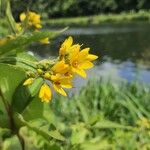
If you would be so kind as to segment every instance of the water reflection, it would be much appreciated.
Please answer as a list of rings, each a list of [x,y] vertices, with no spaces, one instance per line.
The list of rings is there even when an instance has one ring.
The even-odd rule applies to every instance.
[[[150,31],[149,24],[136,24],[132,25],[121,25],[123,26],[115,25],[110,25],[98,27],[80,28],[72,28],[67,31],[63,33],[63,35],[59,37],[52,41],[50,46],[32,45],[32,50],[38,55],[44,58],[47,58],[51,56],[56,56],[60,45],[59,43],[65,39],[68,35],[72,35],[77,43],[87,43],[82,47],[87,47],[87,46],[91,47],[91,51],[99,56],[100,59],[97,61],[97,65],[96,70],[94,69],[93,73],[97,72],[99,76],[102,75],[106,77],[107,75],[112,78],[114,77],[127,79],[129,81],[135,80],[137,79],[146,82],[150,83],[150,35]]]

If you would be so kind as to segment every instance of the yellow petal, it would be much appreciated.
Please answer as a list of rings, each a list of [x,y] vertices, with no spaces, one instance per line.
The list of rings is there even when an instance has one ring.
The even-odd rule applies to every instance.
[[[59,55],[62,57],[63,56],[64,57],[67,51],[71,46],[73,42],[73,38],[71,36],[65,40],[62,44],[59,51]]]
[[[87,57],[88,60],[91,61],[95,60],[99,57],[98,56],[91,54],[90,53]]]
[[[89,61],[84,61],[84,62],[80,64],[80,67],[83,69],[89,69],[93,67],[94,67],[93,63]]]
[[[45,39],[41,39],[40,42],[40,43],[45,44],[49,44],[50,42],[49,43],[49,38],[43,38]]]
[[[61,87],[66,88],[72,88],[72,84],[71,80],[72,82],[72,77],[62,77],[61,82]]]
[[[70,67],[66,64],[65,63],[63,59],[62,61],[60,61],[56,62],[56,63],[52,68],[52,70],[56,73],[63,73],[61,74],[68,72],[69,68]]]
[[[23,22],[26,18],[26,14],[25,13],[21,13],[20,16],[20,21],[22,21]]]
[[[35,27],[38,29],[42,28],[42,25],[40,24],[35,24]]]
[[[68,88],[69,89],[73,87],[71,84],[62,84],[60,85],[64,88]]]
[[[70,35],[69,38],[64,41],[63,45],[65,45],[66,49],[70,48],[73,42],[73,39]]]
[[[25,86],[32,84],[34,80],[33,78],[29,78],[26,80],[25,81],[23,84]]]
[[[46,102],[46,103],[50,101],[52,96],[52,93],[50,88],[47,84],[43,84],[40,89],[39,95],[39,99],[40,97],[42,102]]]
[[[80,45],[75,45],[77,46],[73,46],[75,47],[71,49],[69,53],[69,57],[70,63],[75,62],[73,61],[78,60],[79,55]]]
[[[87,48],[83,49],[81,52],[80,50],[79,56],[79,60],[83,60],[86,59],[87,55],[88,56],[90,48]]]
[[[76,73],[82,77],[85,78],[87,77],[86,72],[82,69],[78,68],[74,68],[72,69],[74,73]]]
[[[54,86],[55,91],[64,96],[67,96],[66,92],[62,89],[60,85],[53,84],[53,88]]]

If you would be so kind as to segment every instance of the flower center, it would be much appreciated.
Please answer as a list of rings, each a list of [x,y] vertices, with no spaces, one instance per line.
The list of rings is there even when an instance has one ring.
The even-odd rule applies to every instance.
[[[60,81],[55,81],[56,86],[57,85],[60,85]]]
[[[72,64],[73,67],[77,68],[79,64],[78,61],[74,61]]]

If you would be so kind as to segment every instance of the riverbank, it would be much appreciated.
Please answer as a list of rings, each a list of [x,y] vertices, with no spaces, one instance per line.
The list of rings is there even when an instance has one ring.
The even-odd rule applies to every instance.
[[[59,26],[57,27],[72,26],[98,26],[104,24],[110,23],[119,24],[133,23],[142,22],[146,22],[150,23],[150,11],[140,11],[138,12],[126,12],[119,14],[105,14],[90,16],[82,17],[64,18],[51,19],[44,22],[46,23],[43,23],[47,26],[54,27]]]

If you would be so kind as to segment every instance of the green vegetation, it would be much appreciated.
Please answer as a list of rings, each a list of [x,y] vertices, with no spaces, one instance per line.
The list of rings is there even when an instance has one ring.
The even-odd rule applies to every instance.
[[[137,12],[129,12],[118,14],[110,14],[104,15],[106,14],[92,16],[84,17],[65,18],[53,19],[52,19],[45,21],[46,26],[79,26],[92,26],[110,23],[119,23],[123,24],[128,23],[147,22],[150,23],[150,11],[141,11]]]
[[[54,148],[58,150],[98,150],[120,150],[124,149],[139,150],[145,150],[150,148],[150,109],[149,105],[150,95],[150,87],[147,85],[136,83],[131,83],[131,84],[123,82],[119,84],[108,82],[104,82],[100,79],[98,82],[94,81],[90,81],[87,86],[82,89],[78,95],[74,95],[71,99],[69,98],[56,97],[49,106],[46,103],[45,107],[44,116],[45,120],[40,119],[35,121],[30,122],[33,126],[35,125],[39,127],[39,129],[54,128],[56,127],[62,134],[66,140],[62,142],[52,140],[48,143],[39,135],[33,131],[25,127],[22,128],[20,132],[25,141],[26,145],[26,149],[33,149],[37,150]],[[14,137],[8,137],[7,132],[3,130],[1,133],[0,143],[8,146],[14,146],[15,148],[19,145]]]
[[[31,10],[36,11],[44,15],[44,17],[50,18],[67,17],[80,16],[95,15],[101,13],[118,13],[131,10],[138,11],[144,9],[144,10],[148,10],[150,9],[150,5],[149,0],[89,0],[52,0],[48,1],[44,0],[30,0],[30,4],[28,1],[16,0],[12,0],[13,14],[18,18],[18,13],[19,15],[22,11],[26,11],[26,7],[30,7]],[[21,2],[21,6],[20,4]]]

